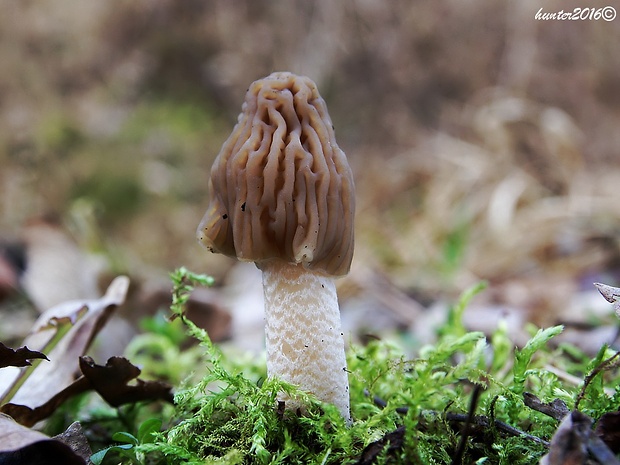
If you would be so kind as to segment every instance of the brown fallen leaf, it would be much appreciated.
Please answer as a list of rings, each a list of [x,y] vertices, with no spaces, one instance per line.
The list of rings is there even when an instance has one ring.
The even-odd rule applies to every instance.
[[[73,422],[65,431],[52,438],[60,441],[69,446],[74,453],[83,459],[88,462],[92,452],[89,442],[79,422]]]
[[[588,432],[592,421],[578,412],[573,412],[565,417],[558,428],[551,441],[549,453],[540,461],[541,465],[578,465],[585,464],[588,456],[587,445]]]
[[[30,428],[38,422],[47,418],[63,403],[71,397],[87,391],[91,389],[91,383],[84,377],[82,376],[61,391],[57,393],[46,402],[34,408],[14,403],[9,403],[5,404],[0,407],[0,412],[9,415],[19,423]]]
[[[111,405],[116,407],[128,403],[143,401],[162,400],[173,403],[172,385],[159,381],[145,381],[137,379],[141,370],[122,357],[113,357],[109,359],[105,366],[98,365],[89,357],[80,357],[80,365],[83,375],[43,404],[33,408],[23,405],[12,403],[8,403],[0,407],[0,412],[9,415],[24,426],[31,426],[48,417],[63,403],[71,397],[90,390],[94,390]],[[136,384],[132,385],[127,384],[136,378]]]
[[[578,411],[572,411],[561,422],[551,441],[549,451],[540,461],[540,465],[576,465],[589,464],[620,465],[620,462],[606,445],[591,429],[592,419],[588,416]]]
[[[599,291],[604,298],[610,303],[614,304],[613,307],[616,313],[620,318],[620,288],[614,287],[607,285],[599,283],[594,283],[594,285]]]
[[[57,463],[69,465],[85,465],[90,455],[90,450],[83,432],[80,438],[80,428],[73,423],[65,433],[55,438],[51,438],[37,431],[32,430],[17,423],[9,416],[0,414],[0,463],[15,465],[31,465]],[[71,444],[75,445],[77,449],[73,450]]]
[[[605,444],[611,449],[613,453],[618,454],[620,451],[620,412],[616,411],[617,412],[609,412],[602,415],[597,422],[595,430],[595,434],[602,439]]]
[[[25,346],[15,350],[8,347],[0,342],[0,368],[12,366],[15,367],[21,367],[30,366],[31,364],[30,360],[35,359],[42,359],[49,360],[43,353],[36,351],[32,351]]]
[[[129,284],[128,278],[120,275],[110,285],[102,299],[68,302],[57,306],[43,313],[36,322],[30,335],[25,338],[24,345],[36,350],[45,351],[50,363],[40,363],[7,400],[12,403],[33,408],[44,404],[72,383],[79,372],[78,358],[83,355],[96,335],[115,308],[124,302]],[[23,374],[23,370],[9,375],[4,373],[0,380],[0,396]],[[52,344],[56,344],[50,351],[44,350]]]
[[[173,403],[172,385],[161,381],[144,381],[137,378],[141,372],[139,368],[131,364],[125,357],[113,357],[108,360],[105,366],[98,365],[89,357],[80,357],[80,367],[84,376],[91,384],[92,388],[98,392],[109,404],[116,407],[124,404],[147,400],[164,400]],[[135,379],[137,384],[131,385],[127,383]]]

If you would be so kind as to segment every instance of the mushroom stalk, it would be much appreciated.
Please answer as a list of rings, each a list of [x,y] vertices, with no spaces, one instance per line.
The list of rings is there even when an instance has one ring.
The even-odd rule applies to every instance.
[[[350,421],[349,398],[349,389],[342,328],[335,285],[333,279],[322,274],[305,269],[302,265],[288,263],[278,260],[271,260],[259,264],[263,274],[266,320],[266,340],[268,376],[274,376],[298,386],[303,390],[314,394],[319,400],[336,405],[345,419]],[[304,408],[289,399],[282,398],[286,403],[287,408]]]

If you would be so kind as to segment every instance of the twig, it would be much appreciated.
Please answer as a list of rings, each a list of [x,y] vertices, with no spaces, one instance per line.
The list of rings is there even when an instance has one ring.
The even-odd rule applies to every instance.
[[[373,402],[379,407],[383,409],[383,408],[387,407],[387,402],[379,397],[378,396],[374,396],[373,398]],[[404,406],[406,407],[398,407],[394,410],[398,413],[403,415],[408,413],[409,407]]]
[[[475,385],[472,395],[467,416],[465,420],[465,424],[462,431],[458,446],[452,461],[452,465],[458,465],[462,463],[462,459],[467,445],[467,440],[470,433],[470,427],[475,417],[475,413],[480,395],[483,389],[481,385]]]
[[[406,428],[403,424],[395,430],[387,434],[380,439],[369,444],[363,451],[356,465],[370,465],[374,463],[376,458],[387,448],[388,452],[399,450],[403,446]]]
[[[603,361],[597,366],[585,377],[583,385],[581,390],[576,399],[575,404],[575,410],[578,410],[580,402],[585,396],[586,389],[596,376],[602,371],[604,371],[620,366],[620,361],[613,361],[620,356],[620,351],[614,354],[614,355]]]
[[[560,399],[555,399],[549,403],[545,403],[533,394],[526,392],[523,395],[523,399],[526,406],[534,410],[545,414],[559,421],[561,421],[564,417],[570,413],[570,411],[565,402]]]
[[[548,448],[550,443],[536,436],[527,433],[506,423],[499,420],[494,420],[491,422],[488,417],[481,415],[472,417],[472,425],[484,428],[489,428],[492,423],[495,428],[500,431],[511,436],[520,437],[527,439],[544,446]],[[468,416],[467,414],[461,414],[448,412],[446,415],[446,420],[451,421],[462,422],[467,420]]]
[[[487,416],[479,415],[470,417],[470,414],[463,414],[447,412],[444,417],[447,421],[458,422],[465,422],[470,419],[469,427],[474,426],[484,428],[488,428],[492,425],[499,431],[511,436],[520,437],[530,440],[545,447],[549,448],[549,442],[520,430],[506,423],[499,420],[492,420],[491,422]],[[373,396],[373,402],[379,407],[384,408],[388,405],[386,401],[377,396]],[[408,407],[400,407],[395,410],[400,413],[405,414],[408,412]],[[439,416],[439,412],[429,412],[433,413]]]
[[[565,371],[558,368],[552,365],[546,364],[544,367],[545,370],[550,372],[554,374],[559,378],[575,386],[579,386],[583,381],[582,379],[576,376],[570,374]],[[607,395],[611,397],[615,393],[615,389],[604,387],[604,391]]]

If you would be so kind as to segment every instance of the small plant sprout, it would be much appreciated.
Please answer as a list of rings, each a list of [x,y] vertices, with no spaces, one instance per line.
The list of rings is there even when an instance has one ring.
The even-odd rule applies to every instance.
[[[334,278],[348,274],[353,254],[353,225],[355,205],[353,176],[344,153],[337,145],[332,124],[325,103],[311,79],[279,71],[253,83],[248,90],[238,122],[215,160],[210,177],[210,205],[197,230],[199,241],[211,251],[253,262],[262,270],[265,301],[267,366],[269,376],[279,378],[315,395],[319,400],[336,405],[345,419],[350,420],[348,382],[343,336]],[[289,409],[304,408],[291,399],[282,398]]]

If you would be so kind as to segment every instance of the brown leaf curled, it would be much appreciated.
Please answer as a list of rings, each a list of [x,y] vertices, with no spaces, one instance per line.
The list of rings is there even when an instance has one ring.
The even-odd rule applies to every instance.
[[[8,347],[0,342],[0,368],[11,366],[16,367],[21,367],[30,366],[31,364],[30,360],[35,359],[40,359],[49,360],[46,355],[40,352],[31,350],[25,346],[15,350]]]
[[[109,404],[116,407],[124,404],[147,400],[163,400],[173,402],[172,386],[167,383],[159,381],[144,381],[136,378],[140,375],[140,369],[132,364],[125,357],[113,357],[108,360],[105,366],[97,365],[91,357],[80,357],[80,368],[85,377],[89,380],[93,389],[97,391]],[[137,384],[127,384],[135,379]]]
[[[26,464],[30,465],[41,464],[61,463],[65,465],[85,465],[87,457],[76,451],[62,438],[50,438],[43,434],[20,425],[6,415],[0,415],[0,464]],[[80,442],[85,443],[87,438],[83,437]],[[75,430],[71,435],[76,441]]]
[[[610,303],[614,304],[613,307],[616,314],[620,317],[620,288],[614,287],[607,285],[599,283],[594,283],[594,285],[599,291],[604,298]]]
[[[617,412],[609,412],[602,415],[597,422],[595,430],[595,434],[602,439],[605,444],[611,449],[613,453],[618,454],[620,451],[620,412],[616,411]]]
[[[590,458],[596,463],[608,465],[620,465],[620,462],[599,436],[591,430],[592,419],[581,412],[575,410],[565,417],[560,424],[551,441],[549,453],[541,459],[540,465],[579,465],[587,463]]]

